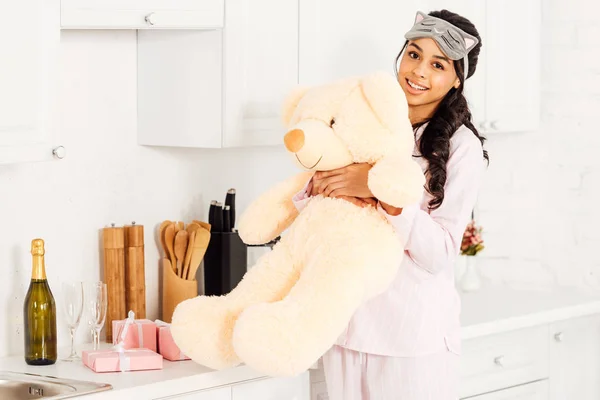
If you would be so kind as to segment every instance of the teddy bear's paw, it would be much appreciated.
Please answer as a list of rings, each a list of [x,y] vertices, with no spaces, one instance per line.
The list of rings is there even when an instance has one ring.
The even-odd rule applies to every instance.
[[[231,308],[227,298],[214,296],[200,296],[184,301],[177,306],[172,317],[171,332],[175,342],[182,352],[196,362],[213,369],[219,370],[235,366],[240,364],[240,358],[235,354],[232,344],[232,334],[235,320],[240,311]]]
[[[321,350],[323,343],[308,343],[303,339],[304,333],[303,327],[298,326],[294,313],[286,313],[280,302],[268,304],[264,303],[255,305],[244,310],[240,315],[236,323],[233,335],[233,345],[236,353],[245,364],[256,370],[271,376],[294,376],[306,370],[315,363],[328,346]]]

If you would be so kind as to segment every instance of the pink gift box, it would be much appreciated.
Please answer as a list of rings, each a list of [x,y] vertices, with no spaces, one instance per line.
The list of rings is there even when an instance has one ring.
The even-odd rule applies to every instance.
[[[82,360],[85,365],[95,372],[120,372],[163,369],[163,357],[152,350],[146,349],[133,349],[125,350],[121,353],[113,349],[90,351],[86,350],[82,351]]]
[[[175,361],[190,360],[190,358],[183,354],[174,341],[172,335],[170,331],[170,325],[161,321],[156,320],[157,332],[157,340],[158,352],[166,359],[171,361]]]
[[[157,350],[156,324],[152,321],[147,319],[139,319],[135,320],[129,325],[125,338],[122,338],[122,331],[127,320],[112,320],[113,344],[116,344],[123,339],[123,345],[125,349],[130,349],[145,348],[156,352]]]

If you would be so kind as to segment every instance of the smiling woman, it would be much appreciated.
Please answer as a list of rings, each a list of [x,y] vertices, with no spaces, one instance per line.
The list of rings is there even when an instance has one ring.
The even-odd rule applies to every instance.
[[[429,14],[418,13],[413,26],[405,35],[405,42],[396,58],[397,79],[407,99],[409,118],[414,130],[414,153],[427,179],[420,203],[402,208],[395,208],[374,197],[369,187],[373,169],[369,162],[355,160],[353,165],[316,173],[305,189],[296,195],[294,200],[316,195],[344,198],[358,205],[376,204],[378,211],[393,225],[400,240],[406,243],[404,259],[396,277],[386,292],[363,305],[355,314],[335,345],[322,357],[329,395],[332,400],[392,399],[399,400],[456,400],[460,346],[460,301],[454,285],[454,260],[460,250],[461,239],[475,203],[488,154],[483,148],[484,140],[473,125],[469,108],[463,93],[465,80],[475,73],[482,40],[472,23],[464,17],[443,9]],[[402,171],[398,171],[398,181],[402,181]]]

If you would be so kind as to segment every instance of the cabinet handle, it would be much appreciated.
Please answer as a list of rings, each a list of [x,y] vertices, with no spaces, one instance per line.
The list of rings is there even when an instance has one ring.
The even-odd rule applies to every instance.
[[[486,121],[484,121],[479,124],[480,128],[482,131],[486,131],[488,130],[488,126]]]
[[[564,336],[562,332],[559,332],[554,335],[555,341],[560,342],[562,342],[564,338]]]
[[[66,155],[66,149],[62,146],[58,146],[52,150],[52,154],[53,154],[55,158],[59,159],[63,159]]]
[[[494,363],[499,366],[501,367],[503,366],[504,356],[499,356],[494,359]]]
[[[497,122],[498,121],[492,121],[490,125],[491,129],[496,130],[498,129]]]
[[[154,12],[151,13],[145,16],[145,20],[149,25],[153,25],[155,24],[154,13]]]

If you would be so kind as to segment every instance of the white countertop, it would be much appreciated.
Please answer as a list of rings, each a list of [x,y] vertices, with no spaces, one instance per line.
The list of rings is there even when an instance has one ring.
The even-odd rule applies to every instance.
[[[21,356],[0,359],[0,370],[18,372],[23,372],[111,384],[112,390],[84,397],[88,399],[148,399],[217,387],[265,377],[245,366],[238,367],[223,371],[214,371],[196,364],[192,361],[170,362],[164,359],[164,369],[155,371],[138,371],[126,373],[95,373],[79,362],[74,363],[58,362],[54,366],[40,367],[27,366]],[[485,335],[504,332],[570,318],[600,313],[600,293],[596,296],[588,295],[573,289],[559,289],[552,291],[537,291],[513,290],[502,288],[485,288],[478,292],[462,294],[462,310],[461,319],[463,340]]]
[[[477,292],[461,294],[462,305],[461,318],[461,336],[463,340],[486,335],[524,328],[566,319],[600,313],[600,293],[593,295],[571,288],[561,288],[550,291],[537,291],[508,289],[500,287],[489,287]]]

